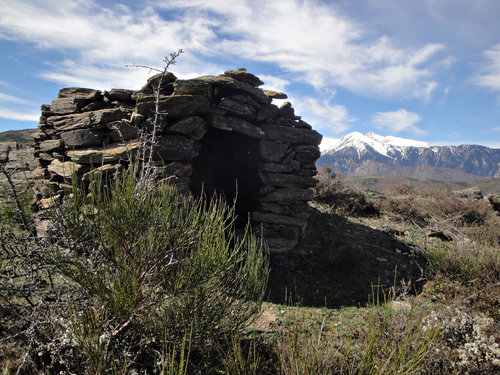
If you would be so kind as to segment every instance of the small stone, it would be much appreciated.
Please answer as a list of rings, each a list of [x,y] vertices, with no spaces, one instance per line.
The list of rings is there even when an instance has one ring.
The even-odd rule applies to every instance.
[[[109,91],[105,91],[103,92],[104,96],[110,100],[111,101],[117,100],[122,101],[128,101],[132,100],[132,95],[137,91],[133,90],[123,89],[118,89],[114,88]]]
[[[264,93],[273,99],[286,99],[288,98],[287,94],[286,94],[282,92],[270,90],[263,89]]]
[[[83,167],[82,165],[71,162],[61,162],[56,159],[50,163],[48,167],[48,171],[56,175],[60,176],[64,178],[70,178],[73,173],[78,173]]]
[[[256,87],[260,86],[264,84],[264,82],[262,81],[256,76],[252,74],[247,72],[245,68],[238,68],[240,69],[233,70],[229,70],[224,72],[224,76],[233,78],[239,81],[245,82],[250,84]]]

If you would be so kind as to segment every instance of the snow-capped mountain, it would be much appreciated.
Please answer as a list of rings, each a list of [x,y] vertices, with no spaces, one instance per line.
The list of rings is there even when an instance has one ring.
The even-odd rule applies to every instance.
[[[347,176],[368,174],[386,176],[405,175],[406,177],[425,178],[439,177],[456,181],[470,179],[480,176],[485,177],[500,177],[500,149],[492,149],[487,147],[475,145],[447,146],[437,146],[424,142],[389,136],[381,136],[371,132],[364,134],[353,132],[340,139],[321,145],[322,155],[317,161],[316,165],[331,164],[335,172],[344,172]],[[418,170],[403,170],[400,168],[415,168],[419,166]],[[446,171],[439,171],[435,168],[446,169]]]

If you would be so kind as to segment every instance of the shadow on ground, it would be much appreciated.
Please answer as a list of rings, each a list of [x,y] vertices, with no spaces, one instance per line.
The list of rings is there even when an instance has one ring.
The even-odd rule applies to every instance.
[[[425,265],[425,261],[415,246],[400,239],[390,229],[378,229],[332,213],[327,213],[314,209],[303,241],[291,252],[283,254],[272,254],[271,259],[271,270],[266,298],[270,302],[277,304],[298,303],[302,306],[335,308],[343,306],[363,306],[367,304],[377,289],[386,293],[395,285],[397,290],[401,285],[401,280],[411,281],[411,293],[417,292],[421,286],[422,269]],[[374,216],[373,224],[378,222]]]

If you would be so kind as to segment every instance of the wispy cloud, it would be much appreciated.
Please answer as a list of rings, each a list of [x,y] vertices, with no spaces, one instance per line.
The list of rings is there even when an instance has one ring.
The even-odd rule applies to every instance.
[[[267,89],[278,91],[285,91],[285,87],[290,84],[290,81],[284,79],[279,77],[267,75],[260,75],[259,77],[264,83],[264,87]]]
[[[38,122],[40,115],[39,111],[36,113],[32,111],[28,112],[20,111],[22,112],[15,111],[1,107],[0,108],[0,118],[19,121],[29,121]]]
[[[43,3],[27,0],[12,1],[1,0],[0,33],[11,39],[33,43],[41,50],[59,50],[72,57],[49,68],[40,74],[46,79],[66,84],[93,85],[104,77],[109,86],[136,87],[139,77],[136,73],[127,73],[123,67],[127,63],[153,64],[157,66],[163,55],[180,47],[188,51],[175,71],[180,76],[220,73],[222,67],[212,62],[214,57],[228,57],[227,61],[241,59],[274,64],[292,76],[316,87],[339,86],[363,95],[403,96],[427,100],[437,85],[436,78],[437,54],[445,48],[444,44],[430,43],[417,48],[400,47],[389,37],[372,38],[366,26],[343,14],[331,5],[327,6],[313,0],[228,0],[212,1],[190,0],[173,0],[166,2],[147,2],[143,10],[134,11],[122,4],[108,9],[90,0],[48,0]],[[140,81],[144,82],[144,72]],[[111,70],[117,73],[110,76]]]
[[[500,131],[500,126],[495,128],[492,130],[496,132],[499,131]]]
[[[4,101],[20,104],[29,105],[31,106],[36,105],[36,102],[29,100],[2,93],[0,91],[0,100],[6,102]]]
[[[479,67],[479,71],[473,76],[473,82],[479,85],[487,88],[494,91],[500,91],[500,44],[497,44],[492,48],[483,52],[485,59]]]
[[[410,112],[404,109],[398,109],[400,110],[389,112],[379,112],[371,117],[371,121],[375,124],[376,127],[380,129],[387,128],[393,132],[398,133],[402,131],[409,131],[420,134],[424,134],[425,132],[416,127],[415,124],[419,122],[422,118],[416,113]]]

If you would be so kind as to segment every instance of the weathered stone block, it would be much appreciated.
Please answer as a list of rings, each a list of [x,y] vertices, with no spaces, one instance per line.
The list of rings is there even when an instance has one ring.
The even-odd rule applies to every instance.
[[[153,160],[176,161],[191,160],[194,155],[193,140],[183,136],[179,135],[165,135],[158,139],[158,144],[154,149],[154,153]]]
[[[259,211],[260,211],[268,212],[280,215],[278,214],[283,214],[284,212],[284,210],[281,205],[274,203],[261,203],[259,206]]]
[[[286,252],[294,248],[298,243],[298,239],[286,239],[282,237],[278,238],[265,238],[265,239],[268,244],[270,251],[274,253]]]
[[[259,163],[258,166],[258,170],[261,172],[282,173],[290,173],[294,171],[294,169],[291,165],[287,165],[274,163]]]
[[[196,141],[200,139],[204,136],[207,131],[207,125],[205,121],[200,117],[195,116],[191,116],[183,119],[176,122],[172,125],[167,127],[165,131],[167,133],[179,134],[187,136],[191,138]]]
[[[42,131],[38,131],[31,134],[31,135],[34,141],[37,142],[43,141],[49,139],[48,135],[44,132]]]
[[[92,112],[62,116],[53,116],[48,118],[47,121],[48,125],[52,126],[59,132],[81,129],[104,129],[108,123],[111,122],[128,118],[130,116],[130,112],[119,108],[116,109],[105,109]]]
[[[256,115],[256,111],[254,107],[248,104],[242,103],[241,102],[224,97],[221,100],[217,107],[218,108],[226,111],[230,114],[242,118],[247,121],[252,121]]]
[[[184,95],[180,96],[176,96],[162,97],[159,104],[159,111],[162,113],[166,113],[167,117],[178,119],[185,117],[201,115],[207,112],[209,108],[209,101],[206,96],[196,95]],[[152,116],[154,115],[155,101],[156,100],[155,96],[145,96],[139,95],[137,102],[136,112],[146,117]]]
[[[87,88],[71,87],[67,87],[69,88],[64,88],[59,91],[58,98],[74,98],[83,99],[89,101],[94,101],[98,100],[102,98],[102,93],[98,90]]]
[[[271,163],[280,163],[282,159],[285,155],[287,151],[289,146],[283,143],[279,143],[274,141],[263,140],[259,142],[259,149],[260,155],[263,161]]]
[[[128,101],[132,100],[132,95],[136,92],[135,90],[121,89],[112,88],[110,91],[105,91],[104,90],[103,95],[111,101],[119,100],[120,101]]]
[[[115,162],[122,160],[134,160],[140,145],[139,141],[127,141],[125,142],[111,144],[106,147],[88,149],[68,150],[65,154],[75,162],[81,164],[89,164],[98,165]]]
[[[51,139],[53,140],[48,140],[44,141],[39,144],[40,150],[43,152],[50,152],[64,149],[64,144],[63,140],[59,139]]]
[[[70,178],[73,173],[77,173],[82,172],[88,168],[76,163],[70,162],[61,162],[55,158],[49,165],[47,169],[53,175],[57,175],[64,178]]]
[[[305,176],[299,176],[291,174],[275,173],[259,173],[259,176],[264,184],[271,185],[276,187],[295,188],[305,188],[312,187],[316,186],[317,182],[314,178]]]
[[[48,172],[46,168],[37,168],[33,170],[32,174],[34,179],[37,180],[42,180],[47,178],[48,176],[49,178]]]
[[[67,98],[57,98],[52,101],[50,108],[50,112],[53,114],[63,115],[64,114],[76,113],[80,111],[85,105],[85,100],[83,99],[69,97]]]
[[[102,146],[104,137],[104,131],[101,130],[83,129],[74,130],[60,133],[62,140],[67,148],[77,148],[95,146]]]
[[[260,198],[260,202],[287,202],[304,201],[308,201],[312,199],[314,195],[312,191],[308,189],[292,188],[283,188],[281,189],[277,189],[265,195]]]
[[[290,119],[300,119],[300,117],[299,116],[295,116],[295,113],[293,108],[290,102],[286,101],[288,102],[284,102],[279,108],[280,112],[280,116]]]
[[[261,139],[266,139],[266,134],[258,127],[240,118],[233,117],[227,116],[221,116],[213,114],[207,114],[207,120],[209,125],[223,130],[234,131],[252,138]]]
[[[268,223],[272,224],[287,225],[302,227],[306,225],[306,220],[291,217],[287,216],[255,211],[251,213],[250,220],[253,221]]]
[[[121,121],[116,121],[108,123],[107,126],[111,131],[108,136],[112,141],[116,142],[120,142],[126,140],[138,138],[140,133],[140,129],[135,126],[133,126],[131,122],[127,120],[119,120]]]
[[[211,84],[218,89],[219,94],[222,93],[220,89],[229,96],[237,94],[249,95],[260,103],[270,103],[272,99],[266,95],[263,91],[255,87],[248,83],[235,80],[234,78],[222,76],[203,76],[195,79],[185,80],[177,80],[174,84],[174,95],[207,95],[208,93],[209,84]]]
[[[295,145],[302,144],[320,145],[322,137],[317,131],[304,128],[297,128],[280,125],[268,124],[264,124],[261,126],[264,131],[269,139],[274,140],[281,140]]]
[[[83,175],[82,180],[86,182],[89,182],[92,178],[96,178],[100,176],[104,179],[108,176],[112,174],[115,174],[120,172],[123,170],[123,166],[119,164],[105,164],[88,172]]]
[[[224,72],[224,76],[233,78],[239,81],[248,83],[255,87],[260,86],[264,84],[264,82],[262,81],[256,76],[252,74],[247,72],[245,68],[238,68],[240,69],[233,70],[229,70]]]
[[[271,90],[263,89],[264,93],[273,99],[287,99],[288,97],[285,93],[277,91]]]

